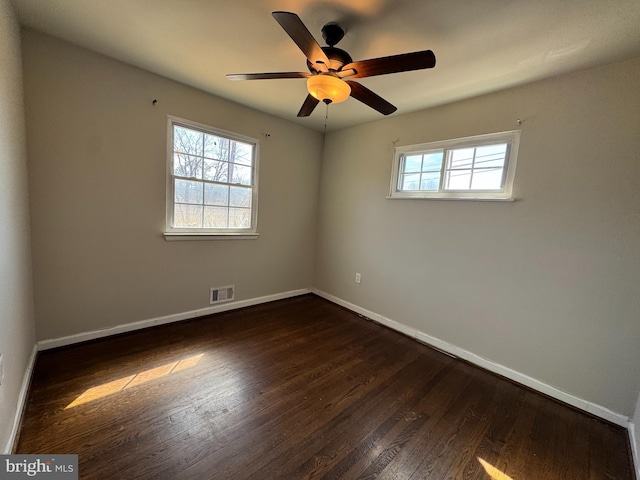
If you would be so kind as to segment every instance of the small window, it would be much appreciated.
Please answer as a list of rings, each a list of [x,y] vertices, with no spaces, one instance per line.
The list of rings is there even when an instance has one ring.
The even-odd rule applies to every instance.
[[[257,141],[249,138],[226,132],[185,120],[169,117],[167,203],[167,233],[200,234],[241,234],[254,233],[256,229],[257,193]]]
[[[520,131],[513,131],[423,144],[398,147],[395,149],[390,198],[413,198],[489,200],[507,200],[512,198],[512,189]]]

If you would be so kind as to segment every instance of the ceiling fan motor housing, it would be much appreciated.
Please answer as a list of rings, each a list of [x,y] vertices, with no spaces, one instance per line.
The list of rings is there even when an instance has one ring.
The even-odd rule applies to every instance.
[[[351,56],[345,51],[336,47],[328,46],[324,46],[326,47],[321,47],[330,62],[327,66],[328,69],[334,71],[338,71],[345,65],[353,62]],[[308,59],[307,64],[309,70],[313,73],[317,73],[321,71],[314,66]]]

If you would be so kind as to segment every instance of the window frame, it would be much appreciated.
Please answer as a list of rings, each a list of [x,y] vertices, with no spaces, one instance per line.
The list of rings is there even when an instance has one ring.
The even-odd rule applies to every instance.
[[[169,115],[167,121],[166,183],[166,221],[164,234],[165,240],[207,240],[230,239],[254,239],[258,237],[257,227],[258,191],[259,141],[254,138],[178,117]],[[174,175],[173,167],[174,155],[174,126],[182,127],[229,140],[253,145],[253,155],[251,169],[252,181],[250,186],[252,190],[251,201],[251,217],[250,228],[208,228],[178,227],[174,226],[175,196],[174,178],[187,179],[192,177],[183,177]],[[230,182],[220,182],[230,186],[237,185]],[[192,178],[200,182],[204,179]],[[238,186],[248,187],[247,185],[237,184]]]
[[[500,201],[513,201],[513,185],[515,174],[520,136],[520,130],[507,131],[473,136],[433,142],[395,147],[393,160],[389,199],[423,199],[446,200],[477,200]],[[505,157],[505,164],[503,168],[502,188],[493,190],[446,190],[442,188],[448,165],[448,151],[460,148],[480,147],[500,143],[507,143],[507,150]],[[440,183],[437,191],[431,190],[401,190],[399,184],[401,176],[401,169],[407,156],[411,154],[425,154],[442,151],[442,163],[440,169]]]

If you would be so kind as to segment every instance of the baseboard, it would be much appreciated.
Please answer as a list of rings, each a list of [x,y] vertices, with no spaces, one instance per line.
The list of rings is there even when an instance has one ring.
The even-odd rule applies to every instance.
[[[634,422],[630,422],[628,427],[631,446],[633,463],[635,467],[636,471],[636,479],[640,480],[640,451],[638,451],[640,438],[638,438],[636,430],[636,426]]]
[[[269,302],[293,297],[310,293],[311,289],[306,288],[266,296],[243,300],[230,302],[200,309],[124,324],[104,329],[96,330],[58,338],[39,341],[36,344],[39,351],[70,345],[78,343],[142,329],[154,326],[166,324],[213,314],[237,309]]]
[[[558,389],[526,375],[482,357],[401,323],[378,314],[322,291],[314,288],[312,293],[370,319],[380,324],[395,330],[452,356],[459,358],[525,386],[567,404],[617,425],[629,428],[630,424],[630,418],[612,411],[602,406],[590,402]]]
[[[15,445],[23,413],[26,406],[27,397],[37,354],[37,347],[34,345],[23,377],[22,384],[20,389],[12,428],[7,445],[5,447],[3,453],[6,454],[11,454]]]

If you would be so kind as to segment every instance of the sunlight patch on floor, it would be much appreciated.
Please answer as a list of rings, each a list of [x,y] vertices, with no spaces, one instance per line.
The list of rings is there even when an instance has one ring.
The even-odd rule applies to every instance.
[[[481,458],[477,457],[480,463],[492,480],[513,480],[512,478],[501,471],[487,462]]]
[[[147,370],[88,389],[65,407],[65,410],[71,408],[96,400],[106,397],[126,389],[138,386],[153,380],[193,367],[198,363],[204,354],[199,354],[174,362],[151,369]]]

